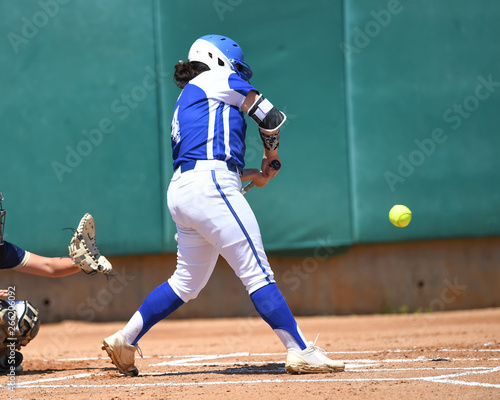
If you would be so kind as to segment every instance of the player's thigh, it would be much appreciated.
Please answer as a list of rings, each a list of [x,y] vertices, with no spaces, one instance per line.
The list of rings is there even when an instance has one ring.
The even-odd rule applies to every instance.
[[[230,192],[227,196],[231,212],[224,227],[220,232],[221,237],[219,242],[223,244],[219,251],[235,272],[250,293],[264,284],[274,282],[272,271],[265,253],[259,226],[252,210],[244,197],[238,193],[235,194]]]
[[[178,240],[177,265],[176,269],[169,282],[176,294],[185,302],[197,297],[199,293],[207,283],[214,269],[219,254],[209,242],[195,230],[178,227]]]
[[[275,283],[274,274],[270,266],[262,245],[259,245],[255,237],[237,242],[221,249],[220,254],[224,257],[235,273],[239,277],[249,294],[253,293],[257,289],[270,283]]]

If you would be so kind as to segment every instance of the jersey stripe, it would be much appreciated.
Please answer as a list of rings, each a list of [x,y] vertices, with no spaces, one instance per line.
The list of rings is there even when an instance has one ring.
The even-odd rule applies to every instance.
[[[230,132],[229,119],[230,107],[226,104],[223,111],[223,116],[224,138],[224,145],[225,159],[223,160],[227,161],[230,157],[230,150],[231,150],[229,142],[230,138]]]
[[[244,166],[246,125],[244,114],[240,108],[249,92],[256,89],[232,71],[224,68],[219,68],[215,70],[206,71],[192,79],[185,87],[177,100],[171,125],[171,140],[174,170],[184,163],[199,160],[211,160],[216,159],[224,161],[230,160],[242,170]]]
[[[217,106],[218,102],[212,99],[208,99],[209,115],[208,130],[207,145],[206,149],[207,155],[207,159],[209,160],[213,159],[213,143],[215,132],[216,115],[216,111],[211,111]]]

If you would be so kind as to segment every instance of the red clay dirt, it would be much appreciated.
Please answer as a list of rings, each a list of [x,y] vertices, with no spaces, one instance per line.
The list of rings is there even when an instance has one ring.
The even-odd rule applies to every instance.
[[[329,399],[333,398],[352,399],[500,399],[500,308],[414,315],[332,316],[298,318],[299,325],[307,338],[313,342],[319,332],[317,344],[328,352],[331,358],[345,360],[347,370],[343,373],[290,375],[284,370],[285,351],[275,334],[262,320],[254,318],[229,319],[181,320],[168,319],[155,326],[139,343],[144,357],[135,360],[141,376],[135,377],[121,377],[100,347],[101,340],[123,327],[125,323],[92,323],[71,321],[43,325],[38,336],[24,349],[24,372],[13,379],[6,376],[0,377],[3,398],[21,399],[122,399],[126,398],[157,399]]]

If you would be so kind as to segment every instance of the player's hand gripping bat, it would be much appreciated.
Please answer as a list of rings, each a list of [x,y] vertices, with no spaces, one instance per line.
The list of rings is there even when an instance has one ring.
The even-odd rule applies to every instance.
[[[269,167],[277,171],[281,168],[281,164],[279,160],[274,160],[270,163]],[[251,189],[255,186],[255,183],[252,181],[243,188],[241,189],[240,193],[244,195],[245,194]]]

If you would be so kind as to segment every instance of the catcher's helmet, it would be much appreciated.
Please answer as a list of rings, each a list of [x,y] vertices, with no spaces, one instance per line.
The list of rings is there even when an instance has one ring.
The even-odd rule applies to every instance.
[[[239,45],[234,41],[226,36],[218,35],[206,35],[196,40],[191,47],[188,54],[188,61],[196,61],[205,63],[211,69],[221,67],[231,69],[244,79],[248,81],[253,75],[252,71],[248,65],[244,61],[244,55]]]

